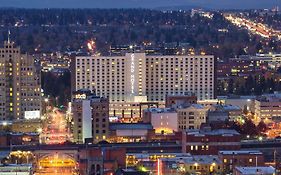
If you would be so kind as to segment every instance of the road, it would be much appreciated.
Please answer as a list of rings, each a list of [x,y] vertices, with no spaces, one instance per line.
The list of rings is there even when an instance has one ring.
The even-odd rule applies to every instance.
[[[274,29],[269,27],[264,24],[255,22],[256,21],[252,21],[243,17],[240,17],[233,14],[225,14],[224,17],[233,24],[241,28],[245,28],[249,31],[254,34],[256,34],[262,37],[266,38],[270,38],[275,37],[279,39],[281,39],[281,31],[275,30]]]
[[[66,115],[58,109],[56,108],[54,108],[50,110],[49,111],[45,116],[42,132],[40,135],[41,143],[48,144],[61,144],[67,141],[71,140],[71,133],[70,133],[68,128],[66,127],[68,126],[67,124]]]

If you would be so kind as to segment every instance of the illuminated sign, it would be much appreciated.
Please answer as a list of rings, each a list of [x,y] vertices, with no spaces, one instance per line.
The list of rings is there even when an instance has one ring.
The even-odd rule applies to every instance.
[[[86,94],[76,94],[75,97],[75,99],[86,99]]]
[[[25,111],[24,114],[24,118],[27,119],[39,119],[40,117],[40,111]]]
[[[131,74],[130,78],[131,86],[131,93],[134,94],[134,90],[135,76],[134,74],[135,70],[135,61],[134,63],[135,59],[135,54],[131,54],[131,67],[130,65],[131,69]]]

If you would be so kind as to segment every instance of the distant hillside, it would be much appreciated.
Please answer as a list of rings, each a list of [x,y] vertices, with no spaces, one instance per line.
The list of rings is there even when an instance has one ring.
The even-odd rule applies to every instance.
[[[31,8],[153,8],[172,7],[170,8],[177,7],[189,7],[187,6],[194,7],[192,6],[212,9],[242,9],[271,8],[277,5],[281,6],[281,1],[275,0],[78,0],[19,0],[0,0],[0,7],[8,7]]]

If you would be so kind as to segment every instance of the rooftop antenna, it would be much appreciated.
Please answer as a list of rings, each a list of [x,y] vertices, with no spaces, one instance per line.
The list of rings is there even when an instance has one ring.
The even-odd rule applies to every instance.
[[[11,33],[9,29],[8,34],[8,43],[10,43],[10,35]]]

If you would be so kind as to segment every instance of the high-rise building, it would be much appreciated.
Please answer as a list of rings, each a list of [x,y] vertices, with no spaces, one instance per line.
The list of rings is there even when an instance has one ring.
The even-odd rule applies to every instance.
[[[27,54],[21,54],[20,47],[16,47],[13,42],[8,41],[4,43],[4,48],[0,48],[0,120],[7,120],[20,119],[25,117],[30,118],[36,117],[40,117],[41,100],[41,96],[40,77],[35,68],[34,61],[33,57]]]
[[[183,55],[174,55],[170,56],[158,55],[147,55],[144,53],[128,53],[124,56],[78,56],[72,59],[72,90],[75,91],[79,89],[88,89],[94,92],[99,96],[108,97],[111,102],[135,102],[158,101],[165,101],[166,95],[184,95],[191,92],[195,94],[199,100],[206,100],[214,98],[214,78],[214,56],[200,55],[193,56]]]
[[[72,108],[73,121],[74,125],[73,126],[73,131],[74,141],[77,143],[84,143],[86,139],[93,138],[93,142],[97,142],[102,140],[106,140],[108,136],[109,120],[109,102],[107,98],[100,97],[96,96],[89,91],[85,90],[79,90],[74,93],[73,98],[72,105],[71,110]]]

